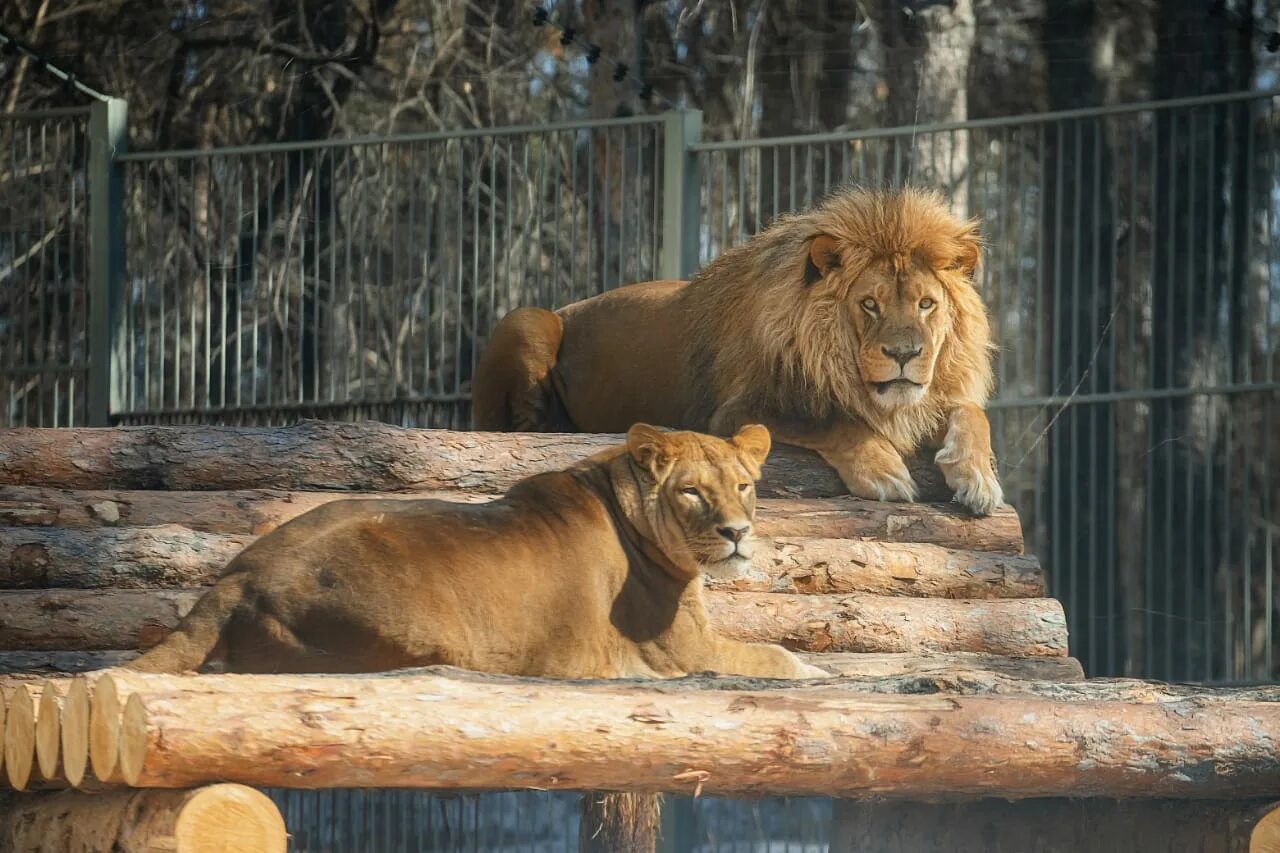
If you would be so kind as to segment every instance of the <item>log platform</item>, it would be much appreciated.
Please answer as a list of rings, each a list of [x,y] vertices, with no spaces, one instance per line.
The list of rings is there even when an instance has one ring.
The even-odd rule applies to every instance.
[[[286,428],[146,427],[116,429],[0,430],[0,784],[0,814],[39,834],[142,818],[164,849],[207,849],[174,841],[181,826],[202,826],[197,814],[251,813],[265,849],[283,849],[283,825],[240,787],[412,787],[447,790],[530,788],[688,794],[837,796],[831,850],[1103,849],[1110,845],[1180,849],[1174,838],[1199,834],[1198,850],[1249,850],[1251,835],[1274,845],[1280,819],[1263,815],[1280,794],[1280,688],[1209,689],[1127,680],[1087,680],[1069,650],[1065,617],[1035,557],[1024,553],[1019,518],[1010,507],[979,520],[950,503],[938,472],[918,459],[911,465],[929,503],[889,504],[852,499],[816,455],[780,446],[770,457],[760,489],[758,554],[746,578],[707,584],[707,607],[722,632],[744,639],[782,642],[833,677],[804,684],[702,676],[663,682],[518,680],[439,668],[373,675],[146,675],[113,668],[163,637],[238,550],[292,517],[331,500],[365,497],[486,502],[528,474],[562,467],[621,440],[617,436],[488,434],[312,422]],[[1093,845],[1065,826],[1096,826]],[[133,849],[104,831],[101,849]],[[0,835],[0,850],[24,842]]]

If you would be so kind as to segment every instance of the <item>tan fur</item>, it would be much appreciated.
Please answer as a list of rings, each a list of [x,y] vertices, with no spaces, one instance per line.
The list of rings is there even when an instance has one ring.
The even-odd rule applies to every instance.
[[[989,513],[1002,501],[984,408],[992,387],[990,330],[986,312],[972,281],[981,250],[977,222],[957,220],[936,194],[919,190],[875,191],[854,188],[838,192],[811,210],[782,217],[748,242],[725,252],[689,282],[651,282],[627,286],[552,312],[525,308],[499,323],[472,382],[478,429],[620,432],[639,420],[726,435],[745,422],[766,423],[780,442],[813,448],[835,467],[852,493],[869,498],[911,501],[917,492],[902,458],[922,447],[938,448],[936,459],[960,502],[979,513]]]
[[[754,485],[771,444],[766,428],[748,425],[729,441],[692,433],[664,433],[640,423],[629,432],[627,443],[567,470],[529,477],[493,503],[472,505],[438,501],[349,500],[324,504],[279,527],[243,551],[173,633],[130,665],[144,671],[180,672],[219,662],[238,672],[363,672],[442,664],[495,673],[556,677],[669,677],[704,671],[771,677],[823,677],[827,673],[803,663],[780,646],[735,642],[713,632],[703,605],[701,572],[738,572],[748,559],[755,506]]]

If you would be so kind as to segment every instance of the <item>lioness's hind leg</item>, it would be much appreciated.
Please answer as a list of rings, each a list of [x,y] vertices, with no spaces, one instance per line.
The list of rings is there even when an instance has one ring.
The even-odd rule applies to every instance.
[[[473,416],[476,429],[488,431],[574,431],[553,384],[551,373],[556,364],[563,335],[563,323],[556,313],[540,308],[519,308],[507,314],[495,327],[489,343],[478,362],[472,383]]]

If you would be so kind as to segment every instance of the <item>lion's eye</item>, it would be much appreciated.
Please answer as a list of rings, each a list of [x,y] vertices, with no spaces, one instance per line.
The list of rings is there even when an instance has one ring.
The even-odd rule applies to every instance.
[[[685,487],[680,489],[680,493],[685,496],[695,498],[700,498],[700,493],[696,487]]]
[[[932,298],[926,297],[920,300],[919,305],[920,309],[924,310],[928,310],[936,304]]]
[[[748,491],[750,487],[751,483],[742,483],[738,485],[738,490],[744,493]]]
[[[878,311],[878,305],[874,298],[867,298],[861,301],[861,307],[869,313],[873,314]]]

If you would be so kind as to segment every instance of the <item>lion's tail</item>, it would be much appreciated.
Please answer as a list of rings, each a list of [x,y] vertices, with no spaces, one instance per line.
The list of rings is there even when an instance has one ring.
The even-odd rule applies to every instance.
[[[563,334],[563,322],[557,314],[546,309],[526,307],[513,310],[499,321],[477,365],[472,382],[473,417],[476,429],[487,431],[575,431],[565,412],[554,384],[552,372],[557,362]]]
[[[224,630],[244,596],[247,574],[237,573],[222,578],[200,598],[185,618],[164,640],[142,655],[126,664],[125,668],[146,672],[169,673],[185,672],[197,670],[216,654],[222,644]]]

